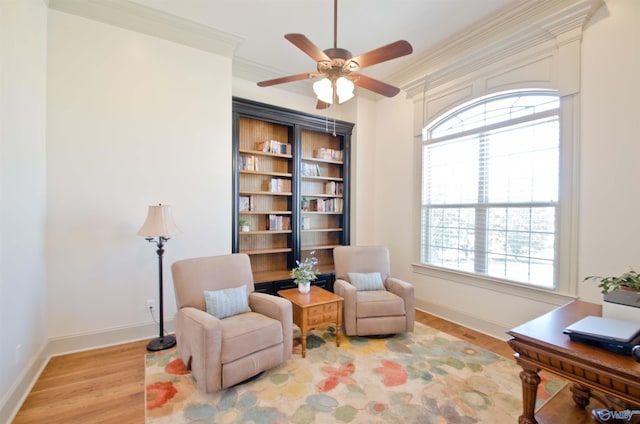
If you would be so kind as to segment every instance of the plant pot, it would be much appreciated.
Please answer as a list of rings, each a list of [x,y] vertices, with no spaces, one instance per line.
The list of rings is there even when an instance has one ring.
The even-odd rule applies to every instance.
[[[245,226],[241,226],[240,229],[242,232],[246,232],[250,231],[250,226],[246,225]]]
[[[298,291],[301,293],[307,293],[310,291],[310,287],[311,283],[309,282],[305,283],[299,283],[298,286]]]
[[[638,292],[640,291],[640,289],[634,288],[632,288],[628,286],[623,285],[618,287],[619,290],[627,291]]]

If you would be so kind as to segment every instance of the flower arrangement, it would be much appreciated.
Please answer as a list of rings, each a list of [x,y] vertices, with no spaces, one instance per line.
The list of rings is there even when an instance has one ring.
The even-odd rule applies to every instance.
[[[317,279],[317,275],[319,272],[315,267],[317,266],[318,262],[317,258],[314,256],[315,251],[310,252],[310,257],[305,258],[303,262],[296,260],[297,267],[292,269],[290,275],[294,280],[297,285],[309,283]]]

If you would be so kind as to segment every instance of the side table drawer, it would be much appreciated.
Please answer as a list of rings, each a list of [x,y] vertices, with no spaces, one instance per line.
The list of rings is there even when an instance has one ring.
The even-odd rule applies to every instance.
[[[329,304],[321,305],[309,308],[307,314],[307,325],[314,325],[327,322],[334,322],[337,318],[337,310],[338,308],[336,303],[331,303]]]

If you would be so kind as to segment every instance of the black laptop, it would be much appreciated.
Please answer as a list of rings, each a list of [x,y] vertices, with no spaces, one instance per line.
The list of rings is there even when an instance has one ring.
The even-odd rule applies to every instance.
[[[574,341],[592,344],[614,352],[627,355],[631,355],[632,348],[636,345],[640,344],[640,323],[617,319],[592,316],[588,316],[564,328],[563,332],[569,335],[570,339]]]

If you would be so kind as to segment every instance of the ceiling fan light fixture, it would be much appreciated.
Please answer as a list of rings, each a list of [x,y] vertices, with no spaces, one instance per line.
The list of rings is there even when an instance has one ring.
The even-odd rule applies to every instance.
[[[338,103],[341,104],[349,100],[354,97],[354,83],[350,80],[344,77],[339,77],[336,82],[336,90],[338,98]]]
[[[333,104],[333,89],[331,81],[327,78],[323,78],[313,84],[313,89],[316,95],[318,100],[329,104]]]

